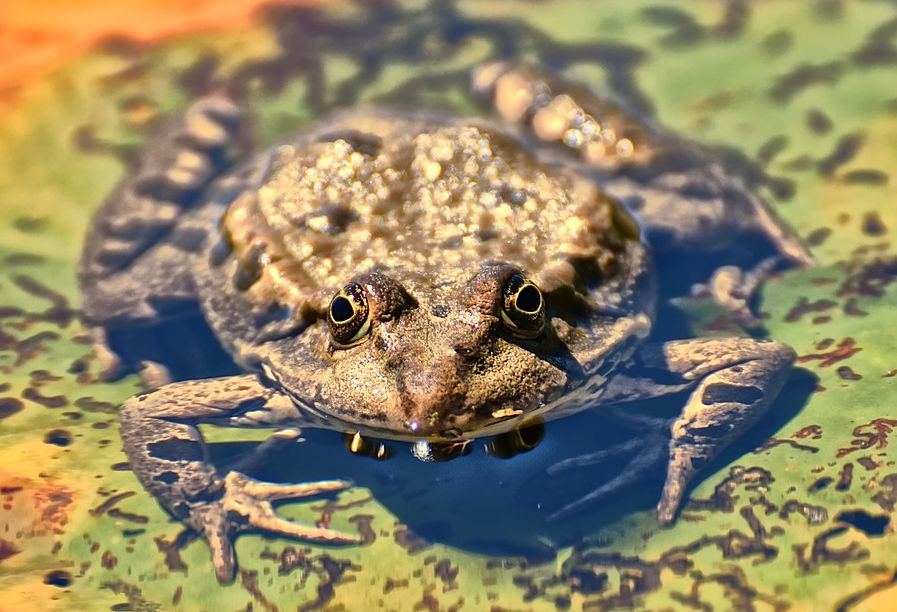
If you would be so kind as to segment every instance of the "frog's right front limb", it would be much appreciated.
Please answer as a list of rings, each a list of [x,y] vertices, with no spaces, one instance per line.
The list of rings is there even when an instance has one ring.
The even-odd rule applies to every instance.
[[[127,401],[121,409],[121,430],[125,450],[135,473],[143,485],[173,514],[205,537],[209,544],[217,577],[222,582],[233,580],[236,565],[232,539],[237,533],[248,530],[258,530],[308,541],[331,544],[359,543],[360,538],[328,529],[306,526],[277,517],[270,503],[277,500],[305,497],[343,490],[351,484],[338,480],[293,484],[279,484],[256,481],[238,472],[231,472],[222,478],[209,461],[205,446],[197,425],[201,423],[216,423],[234,426],[263,426],[297,420],[298,410],[287,397],[263,385],[253,374],[233,377],[174,383]]]

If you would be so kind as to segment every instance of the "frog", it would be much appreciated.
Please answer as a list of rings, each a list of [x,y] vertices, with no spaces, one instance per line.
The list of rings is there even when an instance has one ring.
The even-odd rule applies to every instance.
[[[107,379],[140,370],[146,389],[120,406],[121,443],[136,477],[170,514],[207,540],[218,581],[232,582],[237,567],[233,539],[247,530],[333,546],[359,544],[359,536],[281,518],[272,503],[342,492],[352,485],[346,480],[282,483],[258,481],[237,468],[220,471],[211,463],[199,425],[323,430],[434,447],[460,446],[587,410],[604,410],[625,419],[630,405],[675,393],[685,399],[661,442],[650,436],[596,452],[632,455],[627,470],[557,513],[558,520],[654,469],[646,455],[666,457],[666,478],[656,510],[660,525],[673,524],[690,484],[706,465],[765,415],[791,373],[796,354],[789,345],[762,336],[656,339],[658,306],[699,286],[748,327],[757,324],[749,300],[775,265],[812,265],[812,258],[799,239],[739,176],[703,147],[587,86],[533,65],[500,61],[474,69],[470,89],[486,110],[480,117],[405,108],[360,107],[337,110],[276,145],[255,152],[248,145],[246,111],[224,92],[213,92],[155,126],[140,156],[92,218],[78,268],[84,316]],[[209,376],[214,357],[196,351],[198,335],[209,340],[236,371]]]

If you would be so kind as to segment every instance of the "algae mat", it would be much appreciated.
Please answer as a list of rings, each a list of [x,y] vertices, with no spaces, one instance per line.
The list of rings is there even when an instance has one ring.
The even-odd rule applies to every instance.
[[[897,164],[897,96],[890,85],[897,71],[897,10],[887,2],[742,2],[391,2],[383,0],[363,7],[337,4],[328,9],[273,7],[262,12],[258,25],[151,45],[119,37],[25,90],[0,120],[0,499],[0,609],[226,610],[353,609],[374,605],[397,610],[686,609],[889,609],[897,605],[894,518],[897,484],[894,450],[897,277],[895,185],[889,174]],[[544,471],[554,455],[612,443],[613,431],[592,432],[588,415],[574,425],[551,425],[540,448],[505,462],[478,454],[445,464],[425,465],[403,456],[380,463],[349,456],[333,434],[314,434],[285,451],[270,475],[288,478],[348,477],[358,486],[336,498],[280,507],[285,516],[360,532],[366,543],[354,548],[320,548],[250,534],[237,540],[241,570],[234,584],[222,587],[214,579],[206,547],[168,518],[128,471],[117,434],[116,405],[138,388],[133,377],[114,384],[97,382],[84,330],[78,323],[74,269],[88,218],[133,157],[153,120],[205,91],[227,87],[253,112],[258,142],[269,142],[335,106],[369,102],[474,112],[465,87],[470,66],[499,57],[529,58],[578,77],[720,152],[810,244],[820,266],[779,275],[765,286],[761,306],[770,335],[793,345],[801,355],[799,370],[772,414],[692,491],[690,502],[673,529],[658,530],[651,507],[658,483],[649,483],[619,503],[557,525],[544,522],[544,508],[608,474],[552,478]],[[213,454],[225,458],[245,451],[266,432],[209,431]],[[703,334],[725,331],[712,308],[699,302],[682,304]]]

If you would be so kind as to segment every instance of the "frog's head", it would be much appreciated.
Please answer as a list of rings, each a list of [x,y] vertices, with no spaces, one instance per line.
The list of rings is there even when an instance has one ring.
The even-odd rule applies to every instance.
[[[334,294],[321,318],[297,338],[290,351],[279,351],[281,362],[274,367],[280,384],[302,405],[321,417],[342,421],[365,432],[385,437],[443,439],[491,434],[510,429],[528,416],[550,412],[559,405],[566,405],[576,389],[590,389],[592,400],[608,375],[649,331],[654,292],[644,244],[630,239],[619,255],[615,273],[603,276],[568,261],[561,272],[535,274],[512,263],[496,261],[471,263],[470,267],[436,278],[394,270],[359,275]]]

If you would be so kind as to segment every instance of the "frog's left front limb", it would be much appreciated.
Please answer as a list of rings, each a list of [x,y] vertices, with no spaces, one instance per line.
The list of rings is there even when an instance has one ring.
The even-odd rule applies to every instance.
[[[681,504],[688,484],[702,468],[738,437],[750,428],[766,413],[787,379],[796,356],[792,348],[780,342],[747,338],[674,340],[655,347],[646,347],[640,356],[641,366],[678,375],[684,382],[694,385],[683,409],[671,428],[670,454],[666,480],[657,510],[659,522],[665,525],[671,524]]]
[[[578,510],[585,505],[608,499],[621,488],[646,477],[655,470],[658,463],[654,458],[667,451],[669,456],[666,480],[657,509],[659,522],[665,526],[672,522],[682,502],[687,487],[701,469],[737,438],[748,430],[766,413],[788,377],[795,358],[794,350],[779,342],[746,338],[681,340],[646,345],[639,350],[627,366],[609,380],[601,398],[601,404],[617,404],[605,413],[611,418],[635,423],[641,420],[639,440],[621,444],[592,455],[570,458],[551,467],[549,473],[603,463],[607,455],[631,457],[625,470],[602,487],[560,509],[552,518],[560,518]],[[669,420],[634,413],[628,418],[625,411],[628,404],[684,391],[689,393],[685,406],[671,425],[668,451],[662,448],[665,439],[660,428],[668,426]]]
[[[297,421],[300,414],[289,398],[263,385],[255,375],[173,383],[127,401],[121,409],[121,428],[125,449],[133,469],[144,486],[173,514],[205,537],[210,546],[217,577],[222,582],[232,580],[236,568],[232,537],[242,531],[255,529],[304,540],[333,544],[358,543],[359,538],[328,529],[304,526],[278,517],[272,508],[271,501],[310,496],[342,490],[350,486],[347,482],[335,480],[296,484],[277,484],[256,481],[238,472],[220,476],[209,461],[202,437],[197,427],[199,423],[215,423],[233,426],[264,426]]]

